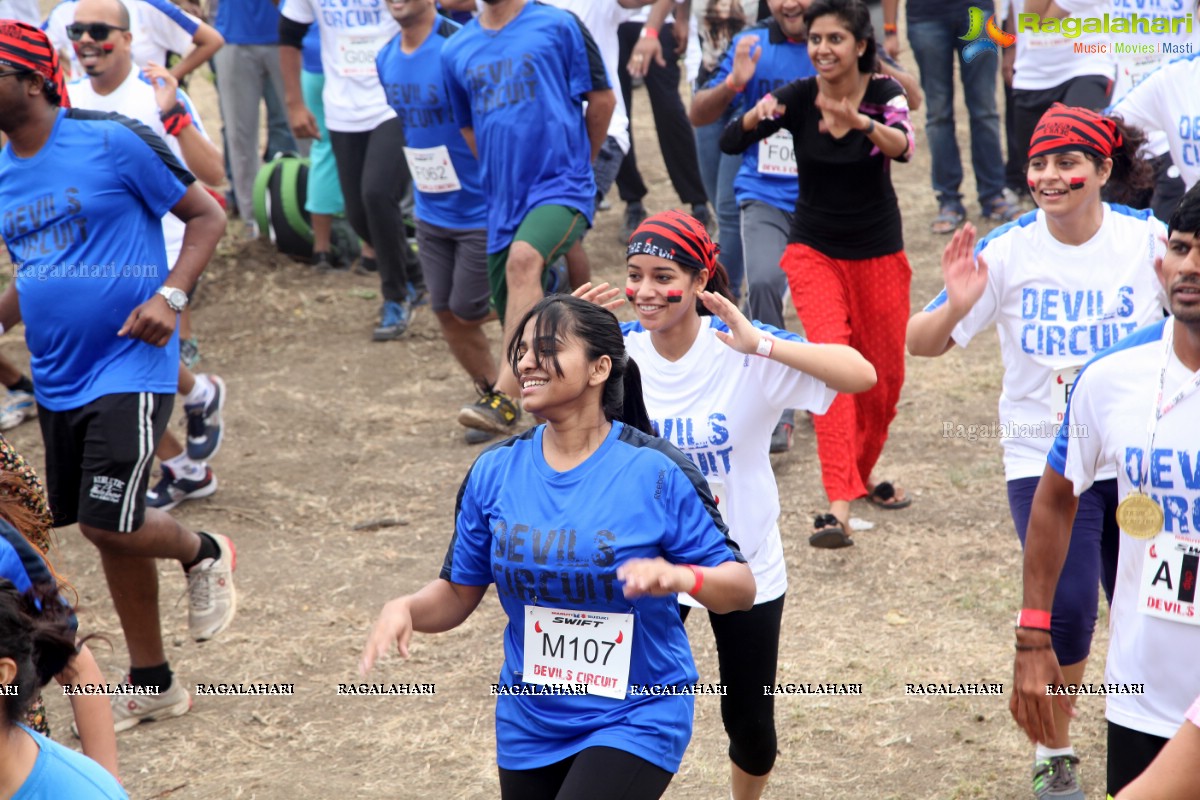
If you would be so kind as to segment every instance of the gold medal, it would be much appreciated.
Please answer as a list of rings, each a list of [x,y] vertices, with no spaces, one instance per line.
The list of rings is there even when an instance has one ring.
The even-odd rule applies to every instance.
[[[1116,518],[1121,530],[1135,539],[1146,540],[1153,538],[1163,531],[1164,515],[1158,503],[1141,492],[1131,492],[1121,501],[1116,510]]]

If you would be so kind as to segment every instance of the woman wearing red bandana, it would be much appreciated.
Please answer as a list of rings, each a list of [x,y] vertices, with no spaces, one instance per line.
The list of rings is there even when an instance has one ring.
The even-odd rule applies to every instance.
[[[945,290],[908,323],[908,348],[913,355],[935,357],[967,342],[995,322],[998,329],[1004,370],[999,412],[1010,512],[1023,545],[1035,491],[1059,426],[1069,423],[1066,399],[1080,367],[1097,353],[1116,344],[1139,327],[1162,318],[1166,298],[1155,272],[1155,260],[1161,258],[1167,229],[1151,213],[1101,201],[1101,189],[1107,184],[1118,193],[1133,195],[1151,183],[1150,167],[1135,155],[1144,139],[1140,132],[1087,109],[1053,105],[1042,117],[1031,139],[1026,178],[1039,209],[993,231],[979,242],[970,223],[956,233],[942,256]],[[1097,616],[1098,583],[1111,603],[1116,576],[1118,542],[1116,468],[1110,468],[1080,497],[1069,549],[1049,613],[1023,613],[1021,625],[1038,627],[1017,632],[1020,646],[1030,647],[1025,638],[1038,639],[1035,648],[1051,644],[1068,683],[1082,682]],[[1033,779],[1036,797],[1082,799],[1066,714],[1057,708],[1054,740],[1037,743]]]
[[[891,160],[907,161],[915,148],[908,104],[899,82],[877,72],[878,63],[868,10],[860,0],[816,0],[805,13],[809,54],[818,76],[797,80],[768,95],[727,127],[720,142],[725,152],[741,152],[784,128],[793,135],[799,180],[799,193],[788,244],[780,266],[787,274],[794,303],[807,335],[815,342],[848,344],[861,352],[877,369],[879,383],[867,393],[836,399],[827,413],[813,418],[824,484],[831,511],[816,518],[810,544],[819,547],[839,547],[849,543],[848,523],[850,502],[863,496],[884,509],[902,509],[912,502],[897,486],[871,478],[895,414],[904,376],[904,328],[909,312],[911,270],[904,251],[899,207],[890,178]]]
[[[777,746],[772,699],[762,688],[775,684],[778,644],[787,578],[778,524],[779,500],[767,446],[782,409],[796,408],[824,414],[838,392],[862,392],[875,384],[874,368],[856,351],[846,345],[812,345],[795,334],[745,318],[732,300],[724,267],[717,262],[717,250],[701,222],[671,210],[646,219],[628,241],[625,292],[637,315],[637,322],[622,324],[627,350],[642,368],[642,394],[658,435],[680,449],[705,475],[733,539],[738,542],[755,576],[757,591],[753,609],[708,616],[717,644],[721,683],[728,688],[721,700],[722,719],[730,738],[731,786],[733,800],[758,799],[776,760]],[[699,603],[681,594],[684,612]]]

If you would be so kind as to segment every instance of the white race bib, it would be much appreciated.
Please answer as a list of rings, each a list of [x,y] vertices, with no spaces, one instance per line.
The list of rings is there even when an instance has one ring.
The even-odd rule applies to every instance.
[[[1200,567],[1200,541],[1167,533],[1162,533],[1147,543],[1139,590],[1139,611],[1147,615],[1192,625],[1200,625],[1200,615],[1197,611],[1195,600],[1198,567]]]
[[[1050,385],[1050,401],[1054,422],[1061,425],[1064,421],[1071,392],[1075,382],[1082,369],[1082,364],[1055,371],[1051,376]]]
[[[523,679],[526,683],[548,685],[587,684],[589,693],[623,700],[627,692],[634,625],[632,614],[575,611],[526,605],[524,644]]]
[[[377,76],[376,63],[376,55],[389,37],[384,34],[378,35],[341,36],[337,40],[337,45],[332,55],[333,66],[336,72],[345,77]]]
[[[416,189],[424,193],[445,193],[458,191],[462,188],[447,148],[444,144],[429,148],[418,148],[404,147],[405,156]]]
[[[764,174],[787,176],[798,176],[798,171],[795,156],[793,138],[791,132],[784,130],[780,130],[760,142],[758,146],[758,172]]]

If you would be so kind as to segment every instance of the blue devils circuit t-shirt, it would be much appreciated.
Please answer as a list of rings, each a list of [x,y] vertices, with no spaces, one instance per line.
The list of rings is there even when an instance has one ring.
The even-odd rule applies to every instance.
[[[269,0],[220,0],[217,10],[214,26],[225,38],[226,44],[243,45],[263,45],[278,44],[279,13],[275,4]]]
[[[586,92],[610,88],[598,47],[578,18],[564,11],[532,1],[500,31],[486,30],[474,19],[446,43],[441,53],[446,86],[458,126],[474,130],[481,168],[482,184],[488,198],[488,253],[496,253],[508,247],[519,224],[533,208],[543,205],[562,205],[578,210],[592,223],[595,187],[591,163],[591,149],[584,118],[583,103]]]
[[[39,753],[31,772],[13,796],[12,800],[119,800],[128,800],[128,795],[112,775],[92,759],[65,747],[21,725],[22,729],[32,738],[39,748]]]
[[[118,115],[74,109],[60,111],[47,143],[31,158],[16,157],[9,143],[0,154],[0,229],[17,272],[15,278],[38,403],[53,412],[78,408],[103,395],[130,392],[176,393],[178,377],[178,335],[162,348],[117,333],[132,310],[153,296],[168,274],[161,218],[179,201],[194,178],[178,163],[163,141],[145,126]]]
[[[499,678],[503,686],[521,685],[523,680],[526,607],[634,615],[629,671],[629,684],[690,685],[698,678],[675,596],[626,599],[615,571],[629,559],[662,557],[674,563],[713,566],[744,559],[728,535],[703,477],[686,457],[665,441],[615,422],[602,445],[580,465],[563,473],[552,470],[543,457],[543,425],[492,447],[478,458],[460,489],[455,530],[440,577],[459,584],[477,586],[493,583],[509,621],[504,632],[504,661]],[[692,731],[693,697],[632,694],[620,699],[602,696],[503,695],[498,698],[496,729],[498,766],[507,769],[531,769],[554,763],[595,745],[628,751],[670,772],[676,772]]]
[[[487,226],[487,205],[482,189],[478,163],[454,119],[445,90],[441,66],[441,53],[444,45],[462,26],[443,18],[436,24],[428,37],[411,55],[401,50],[401,35],[397,35],[380,51],[376,61],[380,81],[389,103],[404,126],[406,145],[404,150],[415,188],[415,210],[417,218],[429,224],[450,229],[479,229]]]
[[[722,84],[732,72],[735,52],[740,41],[747,36],[756,36],[761,53],[754,75],[739,98],[743,110],[753,108],[766,94],[776,91],[794,79],[814,76],[816,72],[808,55],[806,42],[791,42],[772,18],[767,22],[743,31],[735,36],[711,79],[704,88],[713,88]],[[790,132],[783,130],[746,150],[734,181],[735,198],[739,204],[754,200],[768,204],[789,213],[794,211],[798,194],[796,161]]]

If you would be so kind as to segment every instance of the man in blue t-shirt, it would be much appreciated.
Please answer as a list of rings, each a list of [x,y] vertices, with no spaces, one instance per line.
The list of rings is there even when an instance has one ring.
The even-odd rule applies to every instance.
[[[0,23],[0,128],[10,139],[0,156],[0,229],[15,268],[15,279],[0,297],[0,331],[24,321],[46,454],[46,484],[56,527],[78,522],[81,532],[97,547],[131,658],[130,682],[160,689],[113,705],[117,731],[145,720],[184,713],[191,707],[188,693],[172,676],[162,645],[156,558],[177,559],[188,575],[189,627],[194,639],[207,640],[229,625],[235,610],[232,577],[235,553],[229,538],[186,529],[164,512],[146,508],[145,495],[154,446],[168,421],[178,381],[178,315],[226,227],[221,209],[149,129],[122,116],[60,108],[66,98],[57,54],[42,31],[6,20]],[[168,275],[161,219],[169,211],[185,223],[184,249]]]
[[[295,150],[296,142],[287,126],[287,117],[282,105],[284,89],[279,58],[279,12],[270,0],[221,0],[213,23],[225,40],[225,46],[214,55],[214,65],[219,82],[218,91],[233,193],[238,209],[252,236],[258,236],[253,213],[253,189],[260,162],[259,139],[260,103],[272,92],[274,102],[268,102],[268,120],[274,147],[286,142],[283,149]]]
[[[498,434],[511,434],[520,414],[514,402],[494,391],[499,372],[483,324],[491,318],[487,258],[487,202],[482,189],[479,164],[456,123],[443,87],[441,51],[462,26],[438,14],[435,0],[412,0],[388,6],[402,31],[377,54],[376,64],[383,91],[404,127],[406,144],[404,151],[415,192],[416,234],[420,261],[434,311],[450,351],[481,392],[477,402],[462,409],[458,418],[467,428],[467,443],[481,443]]]
[[[445,44],[441,54],[445,83],[457,124],[479,157],[482,183],[488,202],[488,269],[493,304],[505,325],[505,345],[511,337],[511,326],[542,297],[545,267],[567,252],[591,223],[596,199],[592,163],[603,144],[615,102],[600,53],[592,37],[578,19],[565,11],[526,0],[488,0],[479,16]],[[510,404],[517,393],[516,378],[503,369],[494,391]]]

